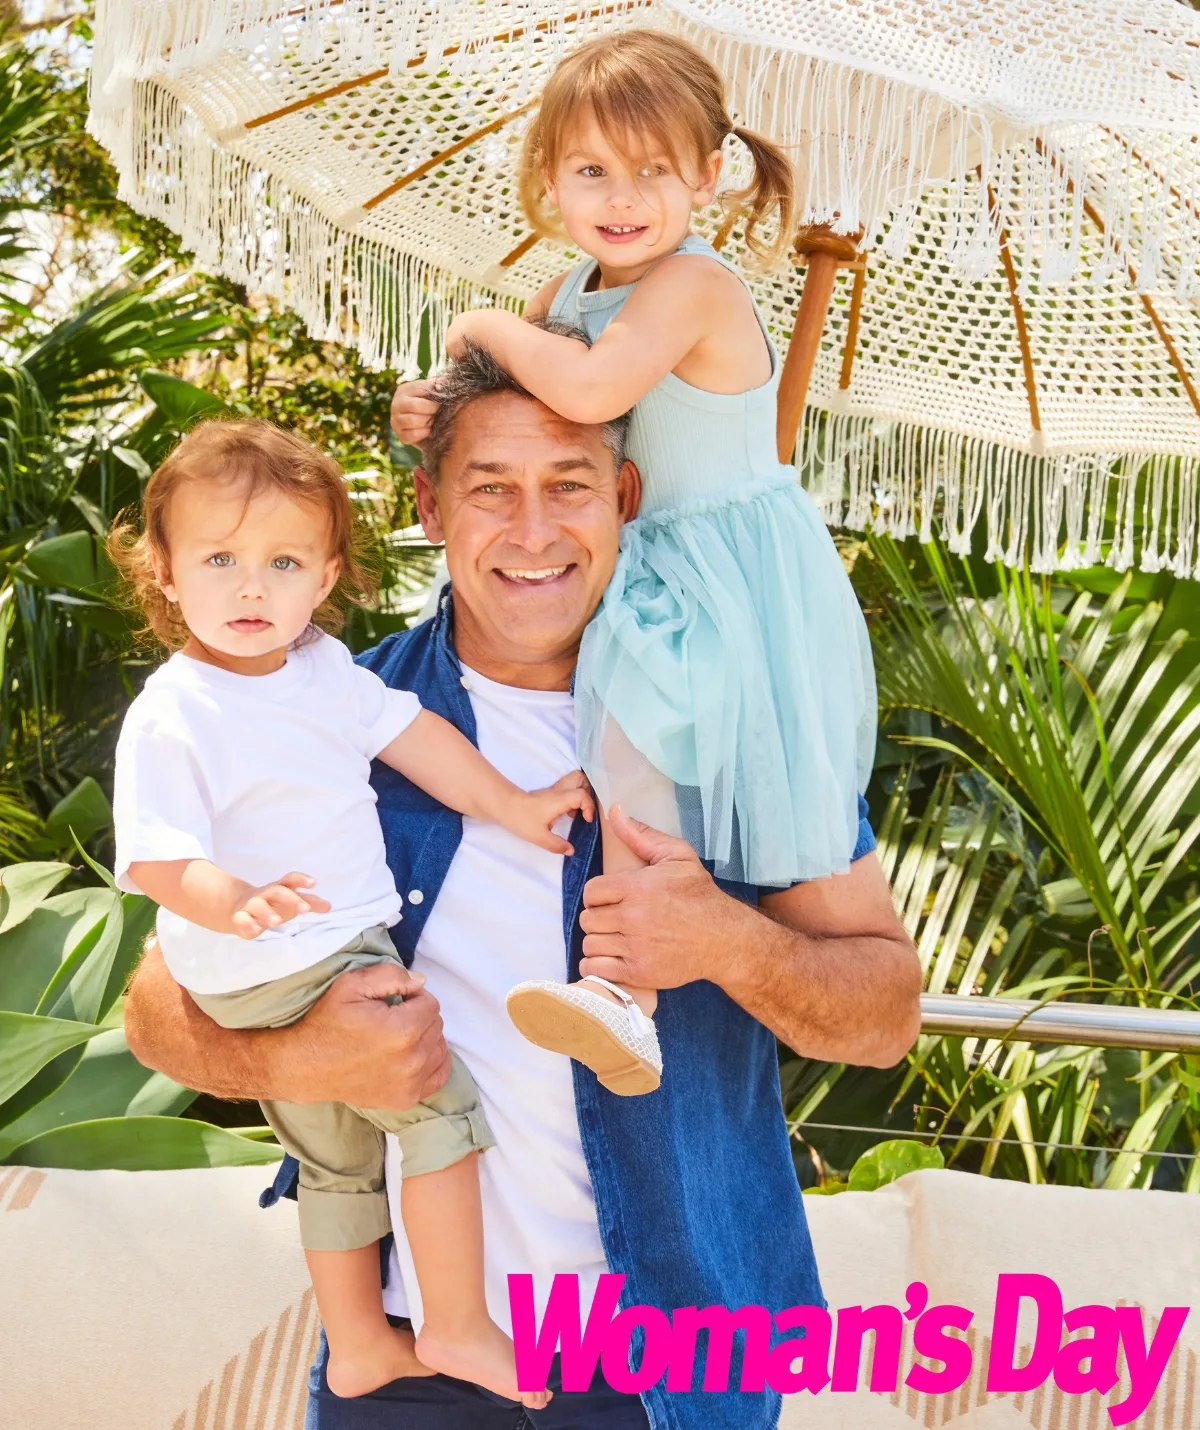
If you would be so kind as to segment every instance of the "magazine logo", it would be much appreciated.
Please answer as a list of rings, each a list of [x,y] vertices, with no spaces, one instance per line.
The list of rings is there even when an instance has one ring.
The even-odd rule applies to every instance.
[[[915,1281],[906,1289],[906,1306],[851,1306],[832,1313],[818,1306],[794,1306],[773,1315],[763,1306],[660,1309],[646,1304],[617,1309],[625,1276],[602,1274],[584,1323],[577,1275],[556,1275],[539,1326],[531,1275],[508,1276],[518,1386],[521,1391],[544,1390],[555,1354],[559,1354],[563,1391],[586,1391],[599,1368],[611,1389],[635,1395],[664,1381],[667,1392],[695,1389],[698,1336],[704,1331],[707,1343],[699,1389],[710,1392],[729,1391],[735,1334],[742,1338],[738,1389],[744,1392],[857,1391],[865,1336],[874,1333],[867,1389],[892,1393],[898,1388],[904,1321],[913,1323],[913,1350],[933,1365],[912,1365],[902,1384],[928,1394],[949,1394],[965,1384],[973,1371],[972,1348],[961,1336],[976,1318],[969,1308],[951,1304],[930,1305],[927,1285]],[[1148,1346],[1141,1307],[1091,1304],[1065,1309],[1060,1289],[1050,1277],[1034,1274],[1002,1274],[997,1278],[986,1379],[987,1392],[1031,1392],[1050,1380],[1065,1394],[1108,1393],[1119,1381],[1118,1359],[1123,1353],[1131,1386],[1126,1399],[1106,1408],[1112,1426],[1126,1426],[1144,1412],[1155,1394],[1189,1314],[1189,1307],[1166,1307]],[[1017,1332],[1023,1301],[1036,1317],[1036,1333],[1029,1358],[1018,1366]],[[635,1336],[641,1349],[634,1364]]]

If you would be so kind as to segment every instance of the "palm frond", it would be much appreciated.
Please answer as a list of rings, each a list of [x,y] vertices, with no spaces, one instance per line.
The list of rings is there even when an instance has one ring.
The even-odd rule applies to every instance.
[[[1130,601],[1127,578],[1101,602],[1085,593],[1064,604],[1063,592],[1023,574],[999,576],[999,594],[986,600],[954,580],[937,550],[929,553],[935,591],[921,592],[897,547],[883,540],[874,547],[896,593],[873,631],[882,710],[926,711],[943,733],[908,737],[915,758],[898,772],[879,829],[879,859],[891,876],[898,910],[918,948],[929,991],[1045,1000],[1058,997],[1195,1006],[1200,908],[1193,877],[1200,819],[1185,811],[1200,781],[1200,672],[1177,659],[1184,638],[1164,628],[1161,604]],[[895,1102],[912,1099],[938,1122],[951,1161],[1027,1178],[1112,1186],[1148,1186],[1163,1153],[1181,1145],[1200,1149],[1200,1086],[1180,1058],[1040,1047],[1021,1040],[1019,1029],[1007,1039],[920,1039]],[[949,758],[930,790],[917,778],[919,746]],[[969,1137],[1009,1138],[981,1155]]]

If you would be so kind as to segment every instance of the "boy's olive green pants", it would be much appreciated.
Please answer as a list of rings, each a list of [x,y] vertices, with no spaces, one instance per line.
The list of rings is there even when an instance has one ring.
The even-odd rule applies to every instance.
[[[299,1214],[302,1244],[309,1250],[351,1250],[377,1241],[391,1229],[384,1179],[384,1132],[396,1134],[402,1150],[402,1177],[436,1172],[494,1144],[471,1074],[454,1055],[449,1081],[432,1096],[405,1111],[357,1108],[337,1103],[301,1104],[279,1101],[261,1102],[262,1112],[283,1148],[299,1161]],[[214,995],[190,994],[200,1008],[222,1026],[231,1029],[284,1027],[299,1020],[342,973],[384,962],[401,963],[383,925],[367,930],[328,958],[296,974],[239,991]]]

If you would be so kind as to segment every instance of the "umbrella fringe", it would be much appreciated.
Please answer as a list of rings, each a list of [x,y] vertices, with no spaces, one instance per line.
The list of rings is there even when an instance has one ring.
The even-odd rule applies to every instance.
[[[1200,579],[1200,456],[1141,452],[1041,455],[967,434],[853,414],[829,413],[810,405],[806,411],[796,458],[797,473],[828,525],[930,541],[936,532],[953,554],[970,555],[977,526],[983,525],[984,559],[1047,573],[1105,564],[1118,571],[1169,572],[1179,577]]]
[[[128,111],[119,116],[94,111],[88,123],[92,134],[112,152],[120,176],[119,197],[140,213],[169,225],[201,267],[269,296],[296,311],[316,339],[354,347],[365,366],[416,376],[424,358],[432,368],[444,361],[444,331],[454,314],[478,306],[501,306],[520,311],[522,300],[447,269],[423,256],[349,231],[319,211],[311,196],[301,195],[228,149],[213,143],[188,107],[161,84],[134,84]]]
[[[682,0],[616,0],[608,5],[580,0],[476,0],[429,5],[426,0],[304,0],[281,25],[277,6],[262,0],[172,0],[171,5],[100,0],[91,94],[93,111],[115,117],[127,108],[130,88],[136,80],[157,79],[169,86],[174,76],[219,63],[224,52],[259,53],[266,64],[280,62],[285,48],[312,62],[337,51],[336,80],[384,66],[398,76],[422,56],[459,74],[482,69],[496,44],[516,26],[522,31],[504,61],[525,74],[516,99],[525,101],[534,53],[551,59],[594,34],[633,23],[671,29],[696,42],[729,77],[731,108],[742,123],[773,135],[798,161],[802,184],[800,218],[848,233],[865,229],[864,243],[897,258],[905,252],[920,221],[920,199],[930,184],[948,184],[952,219],[947,258],[969,278],[980,278],[997,264],[1002,230],[1021,257],[1021,297],[1036,284],[1061,282],[1078,270],[1085,199],[1090,197],[1105,226],[1106,262],[1113,273],[1134,272],[1138,291],[1173,290],[1182,301],[1200,297],[1200,226],[1179,219],[1200,212],[1200,175],[1183,122],[1172,116],[1148,122],[1145,96],[1114,89],[1104,127],[1068,91],[1046,97],[1035,126],[1024,113],[982,108],[951,74],[938,89],[897,78],[885,62],[801,53],[737,28],[733,5],[724,9],[720,33],[704,22],[711,10]],[[1100,184],[1087,182],[1088,150],[1103,174]]]
[[[730,108],[745,126],[769,133],[797,160],[802,186],[799,209],[804,224],[828,224],[836,233],[864,232],[863,247],[903,258],[920,222],[921,199],[932,184],[947,188],[952,229],[946,257],[969,279],[980,279],[998,265],[1002,231],[1022,259],[1020,296],[1027,299],[1035,284],[1066,282],[1079,268],[1086,199],[1094,203],[1106,227],[1105,266],[1097,281],[1113,273],[1127,275],[1141,292],[1172,290],[1182,301],[1200,297],[1200,228],[1179,218],[1200,213],[1200,173],[1185,137],[1171,130],[1140,127],[1135,113],[1110,117],[1108,129],[1081,123],[1069,113],[1031,128],[1021,117],[990,116],[968,108],[962,98],[916,87],[856,64],[851,66],[731,35],[655,10],[654,22],[677,31],[704,50],[730,81]],[[1088,149],[1101,156],[1102,182],[1088,182]]]
[[[123,0],[98,0],[93,56],[91,101],[95,108],[121,108],[131,82],[152,77],[164,79],[215,63],[228,51],[259,54],[268,66],[280,62],[285,49],[311,64],[326,59],[335,49],[342,80],[383,65],[398,78],[413,67],[471,73],[485,66],[497,42],[507,42],[515,30],[527,65],[536,39],[554,60],[591,35],[636,21],[649,0],[483,0],[429,4],[427,0],[305,0],[286,6],[267,0]]]

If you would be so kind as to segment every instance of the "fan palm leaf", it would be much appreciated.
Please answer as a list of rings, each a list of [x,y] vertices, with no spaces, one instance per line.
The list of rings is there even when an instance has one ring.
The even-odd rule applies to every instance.
[[[897,907],[918,948],[929,991],[1045,1000],[1070,995],[1151,1005],[1194,1004],[1191,986],[1200,962],[1190,944],[1200,925],[1200,902],[1186,880],[1200,827],[1184,806],[1200,782],[1200,673],[1177,659],[1183,637],[1164,628],[1161,604],[1130,602],[1128,578],[1102,603],[1085,593],[1065,602],[1061,588],[1001,573],[998,597],[962,596],[937,550],[928,552],[936,593],[931,604],[893,543],[881,540],[874,549],[896,593],[873,631],[882,709],[926,711],[945,733],[908,737],[915,757],[896,777],[879,830],[880,860],[892,879]],[[1200,1147],[1200,1084],[1181,1056],[1115,1055],[1094,1049],[1038,1048],[1021,1040],[1019,1027],[1006,1039],[920,1039],[895,1102],[920,1094],[956,1158],[970,1153],[978,1136],[1015,1141],[1018,1151],[990,1142],[979,1170],[1117,1186],[1148,1185],[1164,1150]],[[923,804],[916,776],[923,760],[949,758]],[[1200,1162],[1193,1161],[1183,1185],[1200,1191]],[[1132,1097],[1124,1113],[1103,1105],[1103,1097]]]

